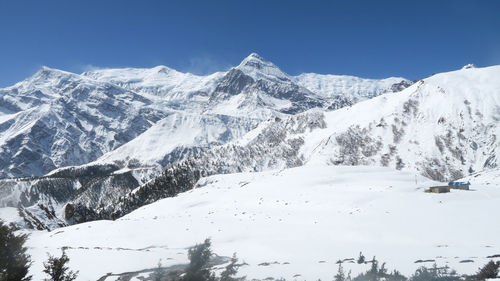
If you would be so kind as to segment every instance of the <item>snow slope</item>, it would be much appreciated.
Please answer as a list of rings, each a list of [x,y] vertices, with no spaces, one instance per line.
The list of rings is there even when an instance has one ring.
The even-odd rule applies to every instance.
[[[71,267],[80,270],[79,280],[95,280],[109,272],[118,273],[153,268],[161,258],[164,265],[186,263],[187,248],[210,237],[217,255],[230,256],[236,251],[239,258],[248,264],[240,269],[240,274],[252,278],[283,277],[289,280],[329,280],[336,273],[336,260],[357,257],[360,251],[369,259],[375,255],[379,261],[386,261],[389,268],[396,268],[407,275],[423,264],[430,266],[433,262],[413,263],[418,260],[434,260],[439,265],[448,265],[463,273],[471,273],[487,261],[487,256],[500,253],[499,237],[500,225],[491,223],[490,214],[498,213],[500,206],[500,188],[497,180],[493,185],[485,186],[471,180],[473,190],[438,194],[423,193],[424,188],[438,183],[408,172],[397,171],[387,168],[314,165],[306,165],[297,168],[259,173],[248,173],[212,176],[199,181],[196,189],[143,207],[115,221],[97,221],[58,229],[51,232],[32,232],[28,245],[34,261],[31,271],[36,279],[41,279],[42,260],[46,259],[46,252],[57,254],[62,247],[67,247]],[[371,266],[345,262],[343,267],[356,273],[367,269]]]
[[[323,97],[344,96],[346,95],[350,98],[355,99],[372,97],[383,93],[390,90],[393,85],[396,85],[401,82],[409,83],[406,79],[399,77],[392,77],[384,79],[367,79],[353,76],[309,73],[305,73],[294,77],[293,78],[298,84]]]
[[[258,120],[248,118],[205,114],[204,115],[176,112],[159,121],[138,137],[113,151],[106,154],[99,158],[95,163],[108,163],[123,160],[125,155],[127,159],[136,159],[142,164],[149,165],[157,163],[164,165],[168,164],[214,146],[220,145],[239,138],[258,125]],[[185,154],[183,157],[175,154]]]
[[[304,136],[305,143],[301,151],[308,161],[328,163],[335,165],[367,165],[386,166],[414,171],[433,179],[443,181],[461,178],[474,172],[496,168],[500,163],[499,136],[500,105],[500,65],[483,68],[472,68],[438,74],[422,80],[398,93],[388,93],[348,107],[325,113],[326,129],[316,130]]]
[[[208,95],[215,87],[218,82],[225,73],[223,72],[217,72],[213,74],[204,76],[200,76],[189,73],[183,73],[164,66],[158,66],[150,69],[143,68],[103,69],[95,70],[83,73],[82,75],[96,80],[115,84],[126,89],[129,89],[156,101],[157,103],[166,104],[170,107],[183,110],[199,110],[208,99]]]

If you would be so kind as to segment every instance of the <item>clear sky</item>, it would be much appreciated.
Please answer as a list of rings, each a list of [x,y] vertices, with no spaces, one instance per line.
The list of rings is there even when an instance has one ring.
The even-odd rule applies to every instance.
[[[484,66],[500,64],[500,1],[419,0],[411,1],[273,1],[206,0],[200,1],[181,1],[75,0],[45,1],[0,0],[0,87],[5,87],[23,79],[37,71],[43,65],[78,73],[96,67],[149,67],[164,65],[183,71],[203,74],[226,69],[237,64],[252,51],[277,64],[284,71],[292,75],[309,72],[356,75],[371,78],[401,76],[411,79],[419,79],[434,73],[456,69],[468,63]]]

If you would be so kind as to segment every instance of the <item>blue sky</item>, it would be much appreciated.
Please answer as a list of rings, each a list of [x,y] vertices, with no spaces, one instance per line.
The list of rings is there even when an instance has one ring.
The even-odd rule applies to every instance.
[[[202,74],[224,69],[236,65],[251,52],[256,52],[276,64],[287,73],[295,75],[304,72],[310,72],[354,75],[371,78],[401,76],[411,79],[419,79],[434,73],[456,69],[468,63],[484,66],[500,64],[500,1],[439,1],[255,1],[151,1],[104,0],[96,1],[50,1],[0,0],[0,87],[8,86],[36,72],[42,65],[77,72],[96,67],[151,67],[162,64],[179,70]]]

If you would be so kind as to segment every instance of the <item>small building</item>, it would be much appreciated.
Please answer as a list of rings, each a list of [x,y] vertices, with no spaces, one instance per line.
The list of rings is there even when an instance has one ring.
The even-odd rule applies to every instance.
[[[469,190],[470,182],[454,182],[452,181],[448,183],[448,186],[453,189],[468,190]]]
[[[445,193],[450,192],[450,186],[431,186],[429,189],[425,190],[425,192],[432,193]]]

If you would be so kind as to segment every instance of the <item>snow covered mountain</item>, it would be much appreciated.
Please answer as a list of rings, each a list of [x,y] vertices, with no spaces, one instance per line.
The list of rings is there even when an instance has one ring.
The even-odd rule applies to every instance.
[[[345,96],[350,102],[337,104],[336,108],[358,101],[357,95],[378,95],[383,87],[372,86],[381,82],[374,80],[348,80],[346,84],[359,83],[363,85],[349,87],[356,90],[360,87],[366,90],[339,91],[335,89],[315,87],[315,93],[294,82],[296,78],[288,76],[277,67],[256,54],[251,54],[236,67],[226,72],[220,72],[205,76],[182,73],[161,65],[150,69],[105,69],[86,72],[80,75],[44,67],[33,76],[8,88],[0,89],[0,177],[42,176],[55,169],[89,163],[131,141],[164,118],[176,119],[176,122],[163,121],[136,143],[142,143],[148,136],[157,138],[168,135],[172,139],[180,139],[185,131],[172,128],[164,128],[166,124],[187,128],[188,124],[196,124],[196,115],[209,116],[200,120],[200,135],[194,137],[196,141],[186,145],[194,150],[232,140],[227,134],[237,137],[255,127],[256,123],[278,115],[302,112],[311,108],[326,108],[336,101],[331,96]],[[174,148],[165,150],[161,145],[153,145],[153,149],[160,148],[155,160],[172,159],[168,154],[182,143],[171,143],[167,140],[159,142]],[[132,144],[106,159],[121,160],[135,158],[138,155],[125,155],[120,159],[115,155],[140,150]],[[204,122],[212,128],[212,133],[203,132]],[[240,128],[226,132],[226,127],[236,127]],[[386,83],[383,90],[390,90],[392,86]],[[212,135],[214,131],[221,132],[220,136]],[[215,129],[214,123],[220,122],[219,128]],[[185,120],[187,124],[180,124],[178,120]],[[394,77],[395,81],[408,81]]]
[[[475,172],[498,167],[500,158],[499,141],[497,137],[500,133],[499,121],[500,115],[500,65],[483,68],[468,68],[452,72],[437,74],[418,82],[398,93],[382,95],[347,108],[325,113],[327,129],[309,134],[305,140],[312,145],[302,152],[311,161],[318,161],[338,165],[377,165],[416,171],[425,176],[440,181],[444,181],[458,179]]]
[[[59,167],[85,164],[96,159],[105,153],[111,151],[132,140],[165,116],[164,111],[158,108],[147,98],[112,84],[99,82],[74,74],[44,67],[32,77],[0,91],[0,177],[41,176]]]
[[[295,83],[292,78],[283,72],[276,66],[258,55],[253,53],[242,61],[240,65],[230,70],[221,80],[211,95],[207,106],[209,112],[213,112],[221,114],[236,114],[247,116],[268,117],[271,111],[288,114],[296,114],[312,108],[325,108],[329,105],[328,100]]]
[[[190,163],[193,170],[202,170],[206,174],[253,171],[302,165],[305,157],[296,153],[302,144],[302,138],[288,137],[304,130],[323,126],[322,114],[293,115],[315,108],[324,110],[340,108],[383,93],[403,88],[410,83],[402,78],[375,80],[350,77],[311,75],[289,76],[272,63],[252,53],[237,66],[228,71],[205,76],[198,76],[161,66],[150,69],[106,69],[87,72],[79,75],[44,67],[33,76],[10,87],[0,90],[1,106],[0,164],[2,177],[16,177],[37,176],[42,178],[6,179],[0,181],[3,206],[23,206],[22,211],[33,226],[40,228],[52,228],[65,224],[124,214],[138,206],[165,196],[165,192],[151,193],[148,200],[129,201],[129,192],[151,180],[166,166],[178,171],[180,166]],[[176,187],[174,193],[191,188],[194,177],[184,186]],[[300,128],[292,129],[290,124],[299,124]],[[116,200],[124,200],[122,204],[117,204]],[[250,137],[243,137],[248,131]]]
[[[301,86],[308,89],[323,98],[330,100],[329,109],[336,109],[356,103],[360,101],[365,100],[389,91],[398,92],[411,85],[412,83],[403,78],[393,77],[379,80],[373,79],[365,79],[353,76],[339,75],[326,75],[311,73],[305,73],[292,78],[296,83]]]
[[[299,135],[316,128],[324,127],[323,114],[319,111],[292,116],[284,120],[277,118],[264,122],[241,138],[223,145],[199,152],[185,159],[168,165],[160,174],[157,167],[140,166],[137,161],[121,162],[114,160],[113,164],[93,163],[78,167],[59,169],[42,178],[18,180],[16,179],[0,180],[0,193],[5,197],[0,203],[5,206],[23,205],[22,212],[29,225],[42,229],[58,227],[62,223],[75,223],[104,218],[116,218],[146,204],[154,202],[159,199],[175,195],[191,188],[202,176],[245,171],[257,171],[300,166],[304,164],[303,160],[297,152],[303,142]]]
[[[498,113],[499,103],[498,97],[500,66],[480,69],[467,69],[431,76],[398,93],[389,93],[336,111],[324,112],[316,110],[282,119],[278,118],[265,122],[240,139],[205,151],[169,167],[158,177],[98,211],[101,217],[112,218],[119,217],[139,207],[190,189],[202,177],[214,174],[289,168],[309,163],[318,163],[322,165],[363,165],[384,166],[399,170],[408,170],[438,181],[456,180],[477,171],[498,167]],[[79,218],[89,212],[85,207],[79,206]],[[446,103],[450,106],[443,108],[442,103]]]
[[[328,89],[316,94],[299,85],[299,81],[306,85],[329,77],[302,75],[302,79],[288,76],[271,63],[253,53],[239,65],[226,73],[213,85],[205,106],[195,109],[180,111],[172,109],[155,111],[155,102],[145,96],[138,96],[151,103],[151,111],[164,116],[136,138],[80,167],[60,168],[40,179],[0,180],[0,192],[4,195],[3,206],[23,205],[25,218],[39,228],[52,228],[62,224],[106,218],[117,218],[145,205],[190,189],[203,177],[217,174],[285,169],[311,163],[326,165],[372,165],[412,171],[438,181],[457,179],[472,173],[498,167],[498,117],[500,105],[498,97],[500,67],[470,68],[435,75],[420,81],[399,92],[393,92],[385,87],[396,88],[405,87],[407,82],[396,83],[396,78],[383,81],[349,79],[365,85],[357,88],[352,86],[339,91],[356,88],[359,103],[333,111],[326,110],[325,104],[309,107],[310,102],[328,102]],[[274,103],[233,103],[233,97],[256,101],[265,96],[280,101],[288,99],[288,106],[283,110]],[[335,82],[321,86],[337,91],[338,78]],[[291,107],[306,112],[294,114],[286,113]],[[217,110],[230,109],[225,115]],[[262,84],[273,90],[263,91]],[[294,101],[294,95],[304,97]]]
[[[230,141],[239,139],[246,133],[257,126],[260,121],[255,119],[242,117],[236,117],[225,115],[203,114],[176,112],[171,114],[159,121],[142,134],[131,141],[116,149],[100,157],[95,163],[114,163],[118,161],[127,160],[127,162],[134,159],[143,165],[152,165],[157,163],[163,166],[174,162],[215,146],[224,144]],[[164,138],[168,138],[167,142]]]
[[[213,90],[218,82],[226,73],[220,72],[205,76],[200,76],[189,73],[182,73],[165,66],[158,66],[150,69],[140,68],[108,69],[102,69],[86,72],[81,75],[101,82],[111,83],[121,87],[135,92],[155,101],[156,104],[179,110],[198,110],[206,104],[209,95]]]

